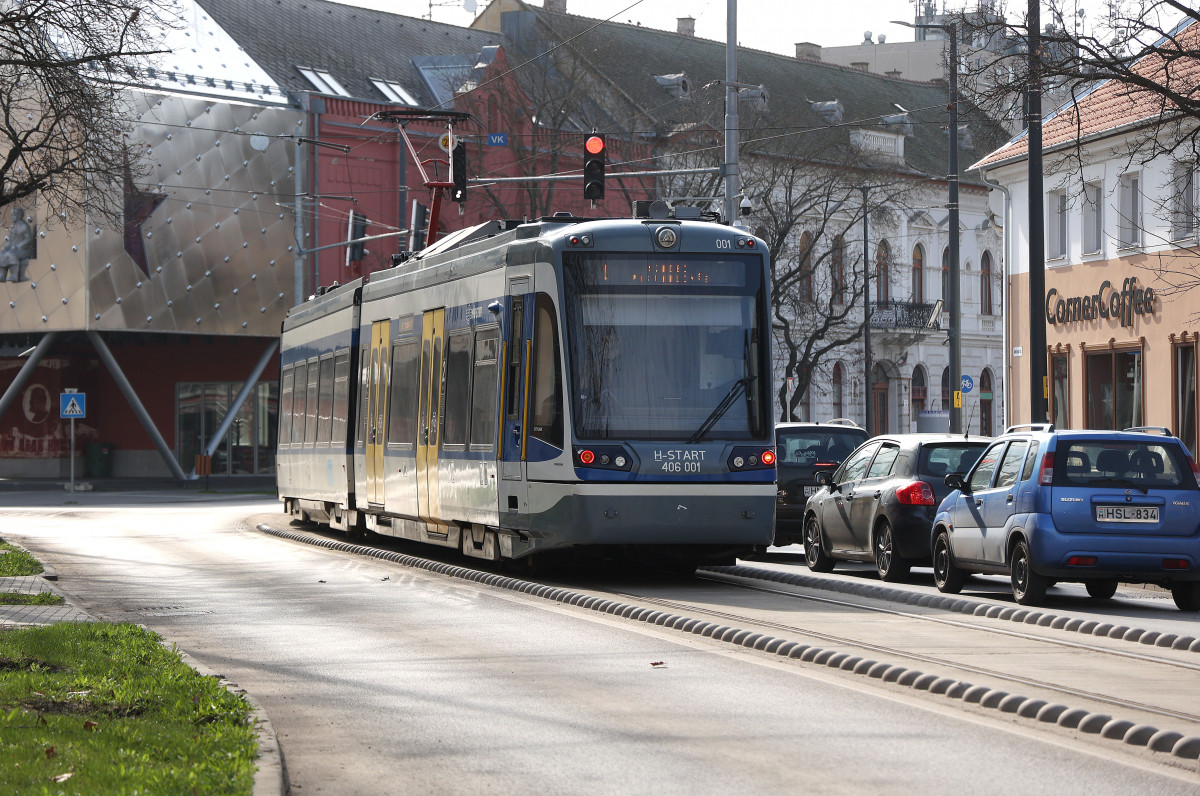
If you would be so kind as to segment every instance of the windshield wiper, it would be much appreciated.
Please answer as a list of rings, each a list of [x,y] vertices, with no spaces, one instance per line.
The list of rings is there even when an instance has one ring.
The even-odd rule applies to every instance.
[[[1107,484],[1121,486],[1125,486],[1141,490],[1143,494],[1148,494],[1149,489],[1148,486],[1136,483],[1130,479],[1111,477],[1093,479],[1088,483],[1093,484]]]
[[[754,380],[754,376],[747,376],[735,382],[725,396],[691,437],[686,441],[690,445],[700,441],[716,424],[736,401],[740,393],[748,388],[749,384]]]

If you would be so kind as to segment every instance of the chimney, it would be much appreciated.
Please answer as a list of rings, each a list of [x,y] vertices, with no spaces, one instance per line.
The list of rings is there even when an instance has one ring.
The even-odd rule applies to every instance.
[[[870,62],[863,62],[851,62],[850,65],[851,68],[856,70],[865,72],[869,71]]]
[[[884,73],[889,77],[895,79],[900,77],[902,73],[899,69],[893,69]]]
[[[684,17],[680,18],[677,18],[677,33],[684,36],[695,37],[695,19],[691,17]]]
[[[795,44],[796,52],[796,58],[801,59],[821,61],[822,57],[822,49],[821,45],[809,42],[801,42]]]
[[[544,0],[544,9],[547,11],[564,14],[567,14],[566,4],[566,0]]]

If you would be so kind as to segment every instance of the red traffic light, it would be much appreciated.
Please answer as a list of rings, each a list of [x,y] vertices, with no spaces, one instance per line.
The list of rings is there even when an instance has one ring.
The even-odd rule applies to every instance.
[[[598,155],[604,152],[605,148],[605,141],[603,137],[598,135],[592,135],[587,138],[585,142],[585,151],[590,155]]]

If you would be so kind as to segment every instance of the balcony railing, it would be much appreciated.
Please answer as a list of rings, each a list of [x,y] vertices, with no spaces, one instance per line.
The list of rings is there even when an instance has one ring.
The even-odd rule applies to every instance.
[[[872,328],[893,329],[909,329],[931,331],[941,330],[940,318],[935,318],[933,327],[926,327],[934,308],[934,303],[917,302],[885,301],[871,303],[871,313],[870,324]]]

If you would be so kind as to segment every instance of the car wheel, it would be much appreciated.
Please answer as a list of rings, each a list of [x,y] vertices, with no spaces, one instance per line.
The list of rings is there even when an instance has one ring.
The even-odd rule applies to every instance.
[[[1021,540],[1016,545],[1011,556],[1010,567],[1010,578],[1013,594],[1018,604],[1025,605],[1038,605],[1044,598],[1048,583],[1047,578],[1035,572],[1032,567],[1031,556],[1027,541]]]
[[[876,531],[873,545],[877,572],[881,580],[888,582],[895,582],[900,580],[908,574],[911,565],[895,550],[893,530],[889,522],[883,521]]]
[[[933,566],[936,585],[940,592],[955,594],[960,592],[966,580],[967,573],[958,567],[954,562],[948,534],[944,530],[936,536],[933,548]]]
[[[1174,583],[1171,588],[1173,598],[1177,606],[1181,611],[1194,612],[1200,611],[1200,583],[1192,582],[1187,583]]]
[[[1104,579],[1100,580],[1089,580],[1085,584],[1089,596],[1095,599],[1106,600],[1112,598],[1116,592],[1118,584],[1117,579]]]
[[[811,516],[806,519],[804,535],[804,547],[806,563],[811,571],[824,573],[832,571],[836,562],[825,553],[821,540],[821,530],[815,516]]]

